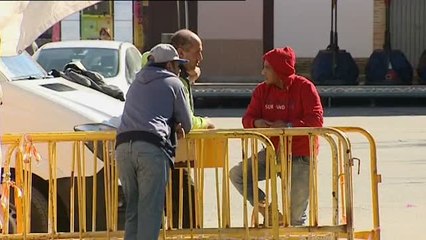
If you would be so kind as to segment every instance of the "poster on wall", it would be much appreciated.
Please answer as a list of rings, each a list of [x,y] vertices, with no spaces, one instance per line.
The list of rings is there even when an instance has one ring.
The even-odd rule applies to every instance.
[[[100,37],[99,35],[101,28],[107,28],[112,38],[114,35],[114,22],[113,18],[114,14],[113,2],[109,1],[103,1],[96,4],[81,11],[80,18],[80,32],[81,30],[80,37],[82,39],[86,39],[90,40],[99,39]]]

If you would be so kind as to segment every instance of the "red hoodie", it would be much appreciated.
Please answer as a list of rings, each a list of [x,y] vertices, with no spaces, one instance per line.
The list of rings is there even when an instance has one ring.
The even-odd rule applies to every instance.
[[[252,95],[251,101],[243,117],[242,121],[244,128],[254,128],[254,121],[258,119],[263,119],[269,121],[276,121],[281,120],[290,124],[294,127],[322,127],[323,123],[323,110],[319,96],[315,86],[307,79],[301,76],[295,75],[295,53],[291,48],[287,47],[272,50],[266,53],[262,58],[267,61],[282,80],[285,88],[281,89],[273,85],[269,85],[264,82],[259,84],[255,89]],[[293,156],[309,156],[309,141],[308,137],[293,137],[292,152]],[[275,137],[271,139],[276,149],[278,149],[279,139]],[[318,141],[316,141],[316,146],[318,149]]]

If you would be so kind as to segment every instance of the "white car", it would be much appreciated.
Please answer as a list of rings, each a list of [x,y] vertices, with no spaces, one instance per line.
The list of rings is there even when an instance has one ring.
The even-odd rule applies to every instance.
[[[54,69],[58,71],[63,71],[66,64],[75,61],[80,61],[87,70],[98,72],[103,76],[106,83],[112,85],[116,86],[126,93],[130,84],[135,78],[136,73],[141,69],[141,54],[137,48],[131,43],[125,42],[102,40],[79,40],[77,41],[72,41],[50,42],[42,46],[34,53],[33,58],[48,72]]]
[[[3,93],[2,99],[3,103],[0,107],[0,134],[13,133],[48,132],[63,131],[73,131],[75,126],[88,123],[102,123],[116,118],[121,115],[124,107],[124,102],[103,93],[68,80],[49,76],[43,68],[35,62],[27,52],[20,55],[9,57],[0,57],[0,82]],[[31,232],[45,232],[47,228],[47,190],[49,175],[48,168],[47,153],[42,153],[43,149],[39,149],[46,160],[40,162],[37,167],[33,167],[32,207]],[[69,207],[69,190],[71,167],[70,163],[72,154],[71,149],[59,153],[60,149],[58,149],[58,158],[57,168],[58,186],[62,186],[58,191],[58,218],[60,231],[68,231],[67,214]],[[106,217],[99,216],[98,229],[106,228],[102,222]],[[103,174],[101,167],[104,163],[98,159],[98,176]],[[93,163],[86,162],[88,169],[93,169]],[[88,179],[94,171],[87,170]],[[123,208],[119,208],[121,217]],[[3,157],[6,151],[2,149]],[[14,170],[12,167],[12,176]]]

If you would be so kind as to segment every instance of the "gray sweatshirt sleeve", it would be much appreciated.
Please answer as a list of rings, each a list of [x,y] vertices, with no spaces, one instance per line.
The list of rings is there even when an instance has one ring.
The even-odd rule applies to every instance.
[[[183,85],[179,85],[176,92],[176,97],[174,105],[174,112],[175,118],[177,123],[181,123],[183,129],[184,129],[185,133],[188,133],[192,128],[191,112],[189,104],[185,96],[184,87]]]

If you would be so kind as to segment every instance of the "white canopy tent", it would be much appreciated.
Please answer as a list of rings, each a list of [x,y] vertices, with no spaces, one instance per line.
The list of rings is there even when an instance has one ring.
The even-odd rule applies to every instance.
[[[19,54],[27,47],[33,43],[42,33],[59,21],[68,16],[100,1],[0,1],[0,56],[11,56]]]

